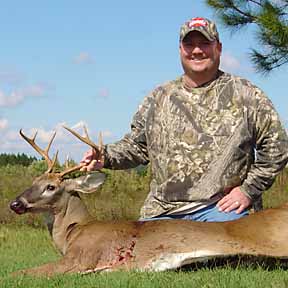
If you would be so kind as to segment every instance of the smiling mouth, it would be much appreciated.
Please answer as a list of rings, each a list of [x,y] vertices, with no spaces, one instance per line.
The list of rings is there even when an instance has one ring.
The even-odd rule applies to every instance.
[[[201,59],[195,58],[191,58],[190,61],[198,62],[202,62],[203,61],[207,59],[205,58],[199,58]]]

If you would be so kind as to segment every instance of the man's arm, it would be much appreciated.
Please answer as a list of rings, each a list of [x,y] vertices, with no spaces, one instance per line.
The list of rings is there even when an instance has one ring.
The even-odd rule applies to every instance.
[[[145,99],[143,105],[141,105],[136,113],[133,118],[131,125],[131,129],[130,133],[126,134],[121,140],[111,144],[106,145],[104,149],[104,160],[105,158],[104,166],[105,168],[118,169],[123,169],[132,168],[137,166],[141,164],[146,165],[149,161],[147,147],[145,131],[146,113],[149,108],[149,103],[147,103],[147,99]]]
[[[258,199],[264,191],[268,189],[273,183],[276,176],[285,166],[288,160],[288,139],[285,131],[280,122],[279,117],[271,102],[258,88],[250,97],[255,100],[256,105],[251,105],[250,122],[253,131],[255,142],[255,161],[250,168],[246,178],[240,186],[235,187],[229,191],[229,193],[216,204],[220,211],[229,212],[236,209],[236,213],[240,213],[252,204],[252,202]]]
[[[256,150],[255,161],[252,165],[248,173],[247,177],[242,184],[240,188],[243,193],[244,193],[253,200],[255,200],[261,196],[262,192],[270,188],[274,181],[276,176],[285,166],[288,160],[288,141],[287,134],[279,119],[279,117],[270,100],[262,93],[259,92],[255,94],[258,101],[257,109],[253,114],[255,126],[256,145],[255,150]]]
[[[80,170],[85,171],[90,171],[99,169],[103,168],[116,169],[126,169],[135,167],[141,164],[145,165],[149,163],[149,159],[148,155],[145,131],[146,118],[149,110],[153,101],[153,92],[145,97],[143,103],[139,107],[132,120],[130,133],[126,134],[121,140],[115,143],[104,145],[102,152],[102,160],[96,159],[95,156],[97,153],[88,150],[81,161],[81,162],[87,164]]]

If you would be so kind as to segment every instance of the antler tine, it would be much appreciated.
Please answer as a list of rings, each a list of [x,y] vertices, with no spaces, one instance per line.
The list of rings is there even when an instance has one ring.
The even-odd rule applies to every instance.
[[[87,139],[90,139],[88,134],[88,130],[86,126],[87,125],[83,125],[84,131]]]
[[[38,132],[37,130],[34,134],[33,138],[32,136],[32,140],[34,143]],[[22,131],[22,130],[21,128],[20,133],[23,137],[25,137],[25,136]],[[26,137],[27,139],[29,138],[27,137]],[[21,134],[21,133],[22,133],[23,134]]]
[[[81,136],[81,135],[70,128],[65,126],[62,127],[64,128],[74,135],[75,136],[80,140],[85,143],[89,145],[91,147],[97,151],[99,150],[99,147],[92,141],[91,140],[88,135],[88,132],[86,126],[84,126],[84,131],[86,135],[85,137]]]
[[[99,132],[99,148],[101,152],[103,148],[103,141],[102,132]]]
[[[46,172],[48,173],[52,172],[53,168],[55,165],[57,161],[58,155],[58,150],[57,150],[51,162],[51,164],[48,164],[48,168]],[[48,157],[48,152],[47,155]]]
[[[48,157],[48,153],[50,149],[52,143],[56,135],[56,131],[55,131],[52,136],[45,150],[44,150],[46,153]],[[58,151],[57,152],[58,154]]]
[[[60,173],[60,177],[62,178],[66,175],[75,171],[77,171],[81,169],[84,165],[83,163],[80,164],[75,166],[69,167],[69,157],[67,154],[67,158],[65,162],[65,170]]]
[[[66,175],[75,171],[77,171],[81,169],[85,164],[82,163],[80,164],[70,168],[66,168],[63,172],[60,173],[60,177],[62,178]]]
[[[102,150],[103,148],[102,135],[99,136],[99,146],[98,146],[93,142],[91,140],[88,135],[88,131],[85,125],[83,128],[84,128],[85,137],[81,136],[81,135],[70,128],[65,126],[63,126],[63,127],[76,137],[83,142],[87,144],[96,151],[97,155],[97,159],[102,159]],[[67,169],[60,174],[62,178],[65,175],[75,171],[80,170],[83,166],[87,165],[84,163],[80,163],[80,164],[74,167]]]
[[[98,161],[99,160],[104,162],[104,150],[103,139],[102,132],[99,132],[99,149],[100,153]]]
[[[51,172],[57,160],[57,158],[58,150],[52,161],[51,158],[50,160],[48,153],[52,143],[56,135],[56,132],[54,132],[45,150],[41,149],[35,142],[37,131],[35,133],[33,137],[31,138],[27,137],[23,132],[21,128],[19,132],[19,133],[42,157],[46,160],[48,167],[47,171],[45,172],[49,173]]]

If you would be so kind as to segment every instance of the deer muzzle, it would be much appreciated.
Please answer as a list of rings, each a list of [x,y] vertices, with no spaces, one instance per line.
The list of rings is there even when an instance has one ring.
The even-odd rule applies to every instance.
[[[23,214],[25,213],[27,209],[25,204],[19,199],[17,199],[13,201],[10,204],[10,209],[14,211],[15,213],[19,214]]]

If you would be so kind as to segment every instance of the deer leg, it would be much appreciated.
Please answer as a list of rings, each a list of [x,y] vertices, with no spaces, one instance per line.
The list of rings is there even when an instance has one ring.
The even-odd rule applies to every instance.
[[[62,258],[61,260],[54,262],[49,263],[36,267],[17,271],[11,274],[14,276],[23,275],[25,275],[44,276],[49,277],[55,275],[55,274],[74,273],[79,271],[79,266],[75,263],[69,259]]]
[[[75,253],[68,254],[59,260],[58,261],[45,264],[38,267],[17,271],[12,274],[15,275],[25,275],[44,276],[48,277],[52,276],[56,274],[77,273],[83,274],[96,273],[115,270],[115,268],[110,264],[105,265],[104,263],[99,263],[99,252],[92,256],[93,261],[87,261],[88,257],[86,259],[85,254],[81,256],[81,252],[77,251],[75,258]]]

